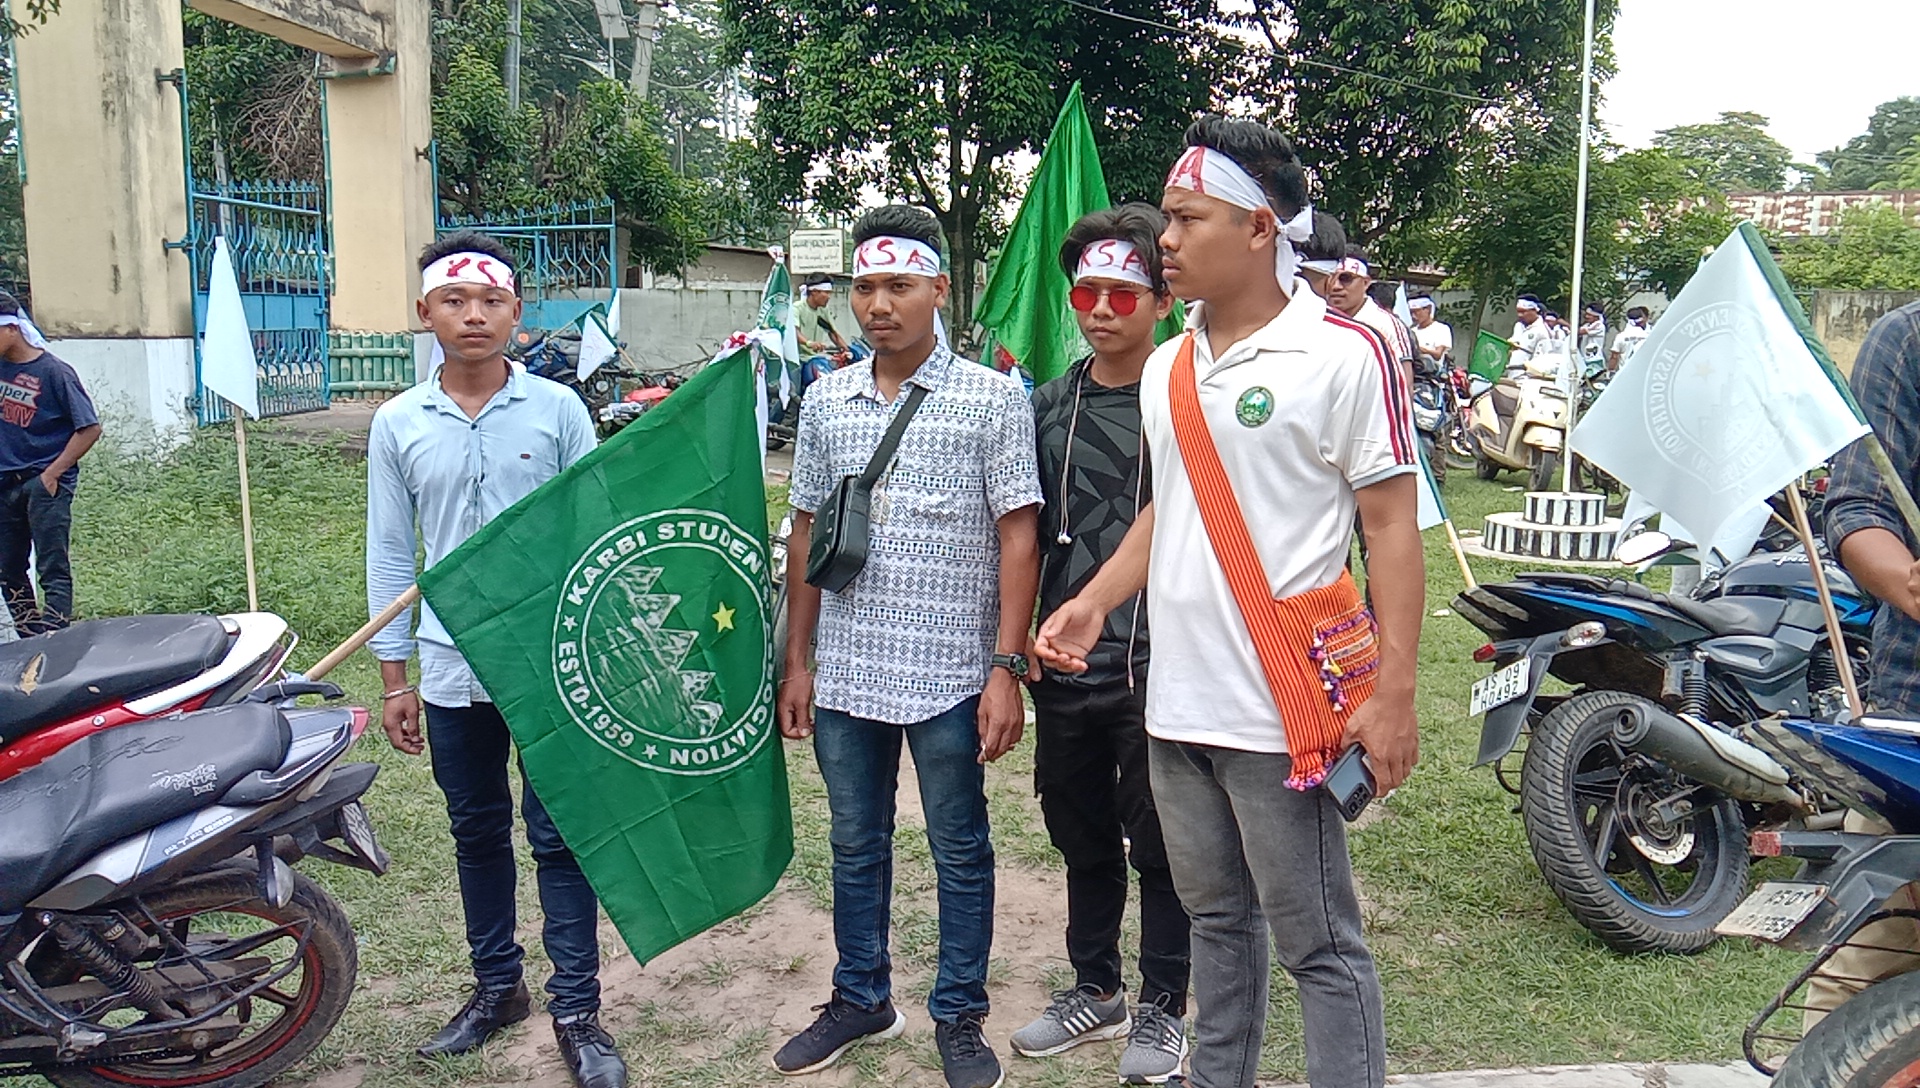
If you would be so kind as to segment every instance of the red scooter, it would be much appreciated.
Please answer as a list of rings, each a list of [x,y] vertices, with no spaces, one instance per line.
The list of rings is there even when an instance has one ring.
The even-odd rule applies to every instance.
[[[84,621],[62,630],[0,645],[0,783],[34,766],[88,735],[132,722],[237,703],[278,675],[297,642],[282,618],[265,612],[229,615],[155,615]]]

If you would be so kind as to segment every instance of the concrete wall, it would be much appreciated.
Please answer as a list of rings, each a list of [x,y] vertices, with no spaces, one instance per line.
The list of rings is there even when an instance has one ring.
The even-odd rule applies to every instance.
[[[92,339],[88,338],[50,339],[50,351],[74,367],[106,426],[115,431],[114,440],[124,448],[162,452],[185,442],[196,429],[197,419],[187,402],[196,390],[193,340],[184,337],[167,339],[150,338]]]
[[[763,286],[744,287],[629,288],[621,290],[619,334],[629,355],[644,369],[667,369],[710,358],[733,332],[749,330],[757,319]],[[831,308],[835,327],[850,339],[859,329],[847,305],[844,290],[838,290]]]
[[[1837,291],[1817,290],[1814,294],[1810,317],[1814,329],[1843,373],[1850,375],[1855,358],[1869,329],[1883,315],[1909,303],[1920,300],[1920,292],[1882,291]]]

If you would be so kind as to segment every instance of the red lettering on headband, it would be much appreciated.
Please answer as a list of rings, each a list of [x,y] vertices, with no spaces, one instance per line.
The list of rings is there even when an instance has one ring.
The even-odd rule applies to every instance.
[[[1146,267],[1136,248],[1129,251],[1121,266],[1122,270],[1137,269],[1142,275],[1146,275]]]
[[[475,267],[477,273],[486,278],[490,285],[497,288],[500,284],[489,270],[490,261],[482,259]]]
[[[471,262],[471,258],[462,257],[449,263],[446,270],[446,274],[450,277],[457,277]]]
[[[1094,267],[1112,268],[1116,264],[1112,252],[1113,247],[1117,244],[1117,240],[1107,239],[1097,243],[1091,248],[1090,253],[1094,258],[1086,263]]]
[[[880,238],[872,241],[870,253],[884,255],[885,261],[877,260],[870,256],[869,263],[888,266],[898,263],[899,258],[893,251],[890,238]]]
[[[936,276],[940,273],[937,264],[930,259],[927,254],[916,248],[909,251],[905,260],[905,265],[909,268],[921,270],[932,276]]]
[[[1164,187],[1183,187],[1204,195],[1207,191],[1203,179],[1203,168],[1206,148],[1196,146],[1189,149],[1177,163],[1168,176]],[[1191,179],[1183,184],[1182,178]]]

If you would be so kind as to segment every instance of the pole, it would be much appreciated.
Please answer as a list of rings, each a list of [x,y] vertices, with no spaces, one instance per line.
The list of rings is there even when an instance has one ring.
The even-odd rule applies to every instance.
[[[1797,533],[1807,556],[1824,616],[1833,660],[1842,681],[1851,714],[1856,722],[1865,716],[1864,706],[1853,670],[1840,622],[1826,577],[1824,566],[1796,480],[1787,486],[1787,497]]]
[[[1452,550],[1463,577],[1465,589],[1477,589],[1477,582],[1471,570],[1460,539],[1451,517],[1443,521]]]
[[[521,100],[521,72],[522,18],[523,0],[508,0],[508,8],[503,76],[507,92],[509,109],[518,112]]]
[[[369,641],[376,634],[401,615],[417,601],[421,595],[418,585],[410,587],[345,641],[326,655],[303,675],[306,680],[318,680],[322,678]]]
[[[645,101],[648,96],[659,5],[658,0],[638,0],[635,26],[633,58],[630,71],[630,85],[636,96]]]
[[[240,488],[242,528],[243,532],[243,550],[249,611],[259,611],[255,559],[255,542],[250,497],[249,471],[243,412],[234,406],[234,421]]]
[[[1576,190],[1575,231],[1572,260],[1571,297],[1568,313],[1574,327],[1569,362],[1584,377],[1584,360],[1580,357],[1579,336],[1586,223],[1591,121],[1596,0],[1586,0],[1583,50],[1580,123]],[[1576,382],[1568,392],[1567,427],[1563,444],[1566,454],[1564,466],[1563,493],[1571,493],[1577,474],[1570,437],[1578,416],[1578,398],[1580,383]]]

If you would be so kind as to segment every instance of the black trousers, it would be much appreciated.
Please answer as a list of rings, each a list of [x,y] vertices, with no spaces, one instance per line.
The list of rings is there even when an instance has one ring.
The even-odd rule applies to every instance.
[[[1139,1001],[1146,1003],[1163,1002],[1167,1011],[1184,1016],[1191,963],[1189,919],[1175,891],[1151,791],[1144,724],[1145,684],[1130,691],[1124,680],[1097,688],[1075,687],[1048,679],[1031,687],[1036,713],[1036,786],[1049,835],[1066,862],[1068,899],[1067,949],[1078,983],[1108,994],[1122,987],[1122,963],[1119,944],[1127,897],[1129,862],[1139,876],[1142,900]]]
[[[0,475],[0,581],[16,631],[22,638],[68,627],[73,609],[74,597],[69,548],[72,515],[73,487],[62,484],[57,495],[49,495],[36,470],[26,470]],[[28,570],[31,553],[45,604],[37,600]]]

